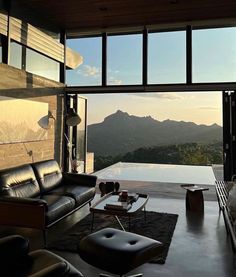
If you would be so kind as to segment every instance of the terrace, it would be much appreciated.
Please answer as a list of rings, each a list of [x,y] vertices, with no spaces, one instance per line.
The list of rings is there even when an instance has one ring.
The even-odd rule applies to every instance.
[[[149,194],[150,198],[146,207],[148,211],[178,214],[178,219],[165,265],[147,263],[136,269],[132,273],[143,272],[144,276],[214,276],[235,276],[234,255],[226,231],[223,217],[219,210],[213,185],[215,180],[230,180],[236,173],[235,126],[235,92],[236,86],[234,57],[227,46],[235,42],[226,43],[219,53],[220,64],[200,64],[200,60],[206,61],[205,55],[198,56],[197,48],[205,47],[204,43],[199,46],[197,38],[206,31],[214,33],[220,42],[229,32],[226,42],[235,34],[236,19],[235,14],[236,5],[235,1],[168,1],[123,1],[119,0],[101,1],[76,1],[14,0],[0,2],[0,92],[2,105],[5,109],[1,116],[13,122],[20,115],[25,115],[24,126],[31,117],[35,122],[46,114],[46,130],[35,137],[12,136],[24,132],[12,128],[14,132],[10,133],[8,127],[0,132],[8,135],[1,137],[0,152],[0,169],[4,169],[48,159],[56,159],[64,171],[74,171],[72,161],[78,162],[78,172],[91,173],[92,164],[87,153],[87,104],[91,95],[98,97],[128,93],[137,94],[179,92],[222,92],[223,144],[224,164],[201,167],[188,165],[136,164],[119,163],[94,173],[98,178],[98,182],[119,180],[121,188]],[[108,65],[112,63],[112,49],[109,43],[120,36],[126,39],[136,34],[139,47],[139,69],[138,76],[133,82],[115,83],[111,77]],[[151,43],[158,34],[167,34],[176,39],[174,47],[181,60],[176,73],[170,51],[165,57],[169,68],[174,70],[167,71],[168,79],[156,78],[163,68],[151,73],[150,62],[156,59]],[[183,184],[196,184],[211,188],[204,195],[204,213],[187,212],[185,208],[185,191],[179,186]],[[48,243],[52,243],[65,232],[89,214],[89,208],[85,205],[80,210],[59,222],[48,231]],[[86,83],[82,77],[73,83],[74,77],[79,75],[78,67],[95,51],[98,58],[99,70],[92,68],[98,76],[97,83]],[[1,226],[0,235],[20,234],[30,239],[32,249],[42,248],[43,242],[40,232],[33,229]],[[80,259],[78,254],[66,251],[52,250],[56,253],[65,258],[86,276],[98,276],[100,270],[89,265]],[[66,116],[69,108],[73,108],[80,115],[80,124],[76,126],[66,125]],[[31,110],[22,105],[17,114],[16,103],[9,116],[6,105],[12,98],[17,99],[24,105],[31,103]],[[92,39],[96,42],[82,54],[77,43]],[[100,197],[98,188],[93,202],[94,204]],[[40,107],[40,118],[36,117],[37,103]],[[215,69],[213,78],[209,73]],[[120,60],[122,66],[127,60]]]
[[[140,190],[144,193],[144,191],[149,194],[157,196],[160,195],[173,198],[183,195],[183,191],[180,189],[180,185],[189,184],[193,184],[210,188],[209,192],[206,194],[209,199],[216,199],[214,185],[216,178],[214,172],[216,172],[218,180],[223,180],[222,167],[218,166],[196,166],[184,165],[162,164],[132,163],[125,163],[119,162],[94,173],[98,178],[98,182],[114,181],[118,181],[123,189],[127,188],[137,192]]]

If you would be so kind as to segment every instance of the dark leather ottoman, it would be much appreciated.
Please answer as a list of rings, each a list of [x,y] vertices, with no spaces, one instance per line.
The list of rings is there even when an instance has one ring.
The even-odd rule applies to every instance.
[[[81,240],[78,246],[78,252],[82,259],[88,263],[103,270],[116,274],[121,276],[152,259],[154,257],[161,253],[162,249],[162,243],[158,241],[142,236],[136,234],[115,229],[111,228],[106,228],[91,234]],[[135,275],[138,276],[143,276],[141,275]]]

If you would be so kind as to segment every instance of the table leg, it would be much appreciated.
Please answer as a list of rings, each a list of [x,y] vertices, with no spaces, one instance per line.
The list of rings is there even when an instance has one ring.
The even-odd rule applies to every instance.
[[[125,229],[122,224],[118,217],[119,216],[114,215],[116,216],[114,216],[119,224],[123,231],[125,231]]]
[[[203,195],[202,191],[194,191],[196,192],[187,191],[186,194],[186,209],[192,211],[199,212],[203,212],[204,210],[204,202]]]
[[[91,229],[91,233],[93,231],[94,217],[94,212],[92,212],[92,216]]]
[[[144,217],[146,223],[146,206],[144,206]]]

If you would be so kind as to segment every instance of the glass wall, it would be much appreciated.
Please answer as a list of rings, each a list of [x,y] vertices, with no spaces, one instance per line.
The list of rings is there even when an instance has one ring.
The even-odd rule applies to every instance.
[[[66,72],[66,76],[67,84],[71,86],[96,86],[101,85],[102,81],[101,73],[102,63],[102,37],[91,37],[89,38],[85,38],[67,39],[67,46],[72,49],[81,54],[83,58],[83,64],[77,68],[73,70],[69,69]]]
[[[192,38],[193,70],[193,82],[199,83],[206,82],[236,82],[236,27],[231,27],[229,28],[201,29],[197,30],[193,30]]]
[[[27,48],[26,51],[26,71],[35,74],[45,77],[52,80],[59,81],[59,74],[60,66],[59,62],[57,62],[32,50]]]
[[[84,98],[78,96],[77,109],[79,115],[81,119],[81,121],[79,125],[77,125],[77,133],[76,152],[76,157],[78,164],[78,172],[80,173],[85,172],[86,152],[86,131],[87,117],[86,119],[87,113],[87,100]]]
[[[142,83],[142,34],[133,34],[131,35],[122,35],[108,36],[107,41],[107,85],[133,85]]]
[[[17,43],[13,41],[11,41],[10,56],[10,65],[20,69],[26,70],[27,72],[35,74],[52,80],[59,81],[59,77],[60,63],[53,60],[28,48]]]
[[[25,64],[24,66],[22,61],[23,59],[22,54],[23,46],[13,41],[11,41],[10,48],[10,65],[19,69],[25,69]]]
[[[192,69],[188,74],[192,73],[192,83],[213,83],[236,82],[236,27],[221,27],[217,28],[192,29]],[[148,41],[147,64],[148,78],[147,83],[151,85],[156,84],[186,84],[187,69],[191,64],[187,65],[187,49],[191,45],[187,45],[186,30],[152,31],[148,32]],[[119,33],[107,35],[107,85],[138,85],[142,84],[143,66],[142,68],[143,34],[124,34]],[[101,37],[86,37],[88,38],[68,39],[68,46],[79,52],[84,58],[84,64],[77,69],[72,71],[67,70],[67,84],[73,86],[101,86],[102,56],[102,41]]]
[[[148,84],[161,84],[182,83],[186,83],[186,31],[177,31],[175,32],[160,32],[150,33],[148,37]]]

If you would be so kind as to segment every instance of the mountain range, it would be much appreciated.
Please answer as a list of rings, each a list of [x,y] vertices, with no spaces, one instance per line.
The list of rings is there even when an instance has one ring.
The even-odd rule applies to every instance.
[[[106,117],[103,122],[94,124],[88,125],[88,151],[96,153],[94,155],[106,156],[111,155],[111,156],[123,154],[133,151],[141,147],[148,147],[179,144],[196,142],[197,143],[210,143],[222,141],[222,127],[216,124],[213,124],[209,126],[202,124],[198,125],[192,122],[177,121],[171,120],[158,121],[150,116],[141,117],[130,115],[126,112],[118,110],[118,111]]]

